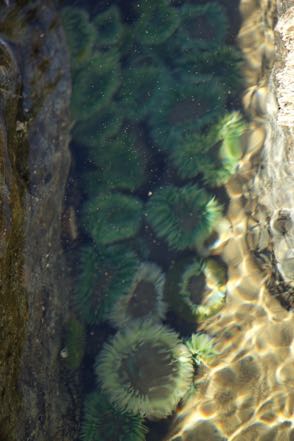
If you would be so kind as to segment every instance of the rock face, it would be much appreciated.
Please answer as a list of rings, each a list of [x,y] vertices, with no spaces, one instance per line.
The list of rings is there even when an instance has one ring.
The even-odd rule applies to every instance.
[[[60,355],[63,324],[68,316],[70,285],[60,240],[64,191],[70,163],[69,136],[70,69],[64,36],[53,2],[45,0],[30,2],[18,0],[2,3],[0,7],[0,27],[2,37],[0,41],[0,268],[0,326],[1,338],[0,361],[0,390],[2,399],[0,413],[0,437],[2,441],[43,440],[77,440],[75,390],[64,384],[62,377],[62,363]]]

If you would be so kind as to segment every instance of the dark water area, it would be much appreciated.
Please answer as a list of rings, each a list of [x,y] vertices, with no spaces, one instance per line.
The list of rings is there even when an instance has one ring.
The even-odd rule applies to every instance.
[[[156,382],[156,370],[151,375],[156,398],[152,398],[151,389],[137,404],[133,388],[143,386],[140,370],[147,363],[156,364],[156,351],[150,345],[149,359],[154,354],[154,360],[145,360],[146,354],[137,355],[144,346],[140,326],[146,320],[149,335],[160,324],[163,335],[170,328],[182,346],[197,330],[197,323],[217,312],[225,300],[226,267],[218,256],[209,259],[210,249],[218,235],[216,226],[226,211],[229,201],[224,185],[234,173],[242,153],[241,139],[244,123],[239,112],[242,83],[240,76],[241,56],[234,44],[240,21],[237,2],[178,1],[168,2],[118,0],[114,1],[64,1],[59,4],[71,55],[72,79],[72,163],[66,191],[65,216],[68,225],[63,242],[75,287],[72,300],[73,323],[65,324],[65,346],[69,369],[79,372],[80,392],[85,404],[82,411],[81,430],[83,440],[94,441],[101,438],[115,441],[128,439],[154,441],[164,440],[175,410],[191,386],[179,379],[178,399],[173,398],[174,389],[170,391],[165,404],[160,397],[165,395]],[[108,410],[116,418],[126,418],[125,426],[110,428],[104,420],[101,393],[105,394]],[[173,374],[164,373],[167,388],[177,388],[170,377],[179,375],[176,358],[170,358]],[[130,304],[145,305],[139,316],[131,316]],[[127,344],[128,338],[131,346],[119,355],[118,346]],[[132,429],[129,412],[140,426]],[[124,431],[133,433],[134,438],[128,438]],[[141,423],[149,429],[146,437]],[[204,306],[200,307],[200,299],[204,299]],[[127,369],[124,357],[129,357]],[[219,295],[221,300],[211,300]]]

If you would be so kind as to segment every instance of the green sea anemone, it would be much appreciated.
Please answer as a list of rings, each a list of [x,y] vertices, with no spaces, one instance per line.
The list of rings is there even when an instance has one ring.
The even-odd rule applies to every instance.
[[[209,82],[201,80],[197,81],[193,78],[185,78],[183,81],[175,84],[167,82],[157,93],[154,98],[153,110],[149,120],[150,122],[152,136],[160,148],[170,150],[182,143],[182,139],[187,139],[192,134],[204,128],[213,122],[220,116],[224,108],[224,96],[222,87],[215,81]]]
[[[74,127],[73,132],[73,138],[75,142],[87,147],[96,147],[106,142],[106,140],[112,137],[118,133],[122,126],[123,116],[116,102],[110,102],[108,106],[101,109],[90,118],[83,121],[79,121]]]
[[[82,318],[86,323],[91,325],[108,319],[111,309],[119,297],[127,293],[131,285],[139,264],[137,256],[130,250],[122,246],[114,245],[116,246],[101,247],[97,248],[87,246],[81,250],[79,274],[75,295],[75,300],[76,308]]]
[[[70,53],[73,63],[73,67],[76,67],[75,64],[79,64],[89,58],[91,54],[93,45],[96,37],[95,27],[90,23],[88,13],[83,9],[76,7],[64,7],[61,12],[61,16],[66,35],[67,42],[68,42]]]
[[[132,65],[123,71],[123,79],[121,88],[118,95],[118,99],[121,110],[127,119],[134,121],[142,120],[147,114],[153,110],[153,99],[155,91],[160,87],[162,71],[158,67],[150,65],[146,66],[134,66]]]
[[[178,12],[176,9],[169,5],[169,2],[165,0],[158,0],[155,2],[151,2],[147,0],[140,0],[137,5],[137,12],[139,12],[139,17],[135,25],[135,30],[134,30],[137,41],[144,45],[152,46],[161,44],[169,38],[177,29],[180,23]]]
[[[228,25],[226,16],[221,5],[213,2],[210,2],[203,5],[184,5],[181,9],[181,26],[179,31],[186,37],[183,41],[183,49],[210,49],[214,46],[221,45],[224,41]]]
[[[210,360],[214,358],[219,354],[214,347],[214,339],[209,336],[209,335],[201,333],[197,333],[192,335],[190,339],[186,341],[186,345],[188,349],[191,353],[194,361],[196,365],[200,365],[201,363],[205,363]]]
[[[123,36],[124,28],[121,19],[119,10],[117,6],[113,5],[103,12],[99,14],[94,18],[93,23],[97,31],[97,42],[98,46],[106,47],[118,44]]]
[[[184,137],[181,143],[177,144],[173,149],[169,151],[169,161],[175,168],[180,178],[186,179],[192,178],[196,176],[201,173],[203,169],[206,165],[207,159],[205,155],[207,151],[211,145],[208,141],[206,136],[202,134],[198,133],[194,133],[189,136]]]
[[[81,430],[81,437],[82,441],[97,441],[101,440],[106,441],[145,441],[147,430],[143,423],[143,419],[139,416],[131,414],[131,413],[118,411],[118,409],[109,403],[105,396],[99,392],[95,392],[88,395],[86,398],[84,406],[84,415]]]
[[[147,205],[147,212],[146,216],[148,221],[158,236],[165,239],[170,247],[178,250],[182,250],[186,248],[193,248],[196,244],[198,240],[208,236],[211,232],[215,224],[220,217],[221,209],[216,200],[203,190],[194,185],[189,185],[181,188],[177,188],[173,186],[166,186],[154,193]]]
[[[72,98],[72,109],[73,117],[77,120],[86,120],[92,116],[108,104],[118,88],[120,84],[120,69],[118,55],[116,51],[112,51],[108,52],[98,53],[85,63],[82,69],[78,71],[74,78],[74,84]]]
[[[140,139],[135,133],[130,133],[123,131],[120,136],[108,141],[89,151],[89,156],[91,160],[97,167],[97,172],[92,174],[94,179],[104,188],[110,190],[117,189],[133,191],[141,186],[144,182],[146,178],[146,164],[147,160],[145,152]]]
[[[127,294],[119,298],[114,307],[110,315],[111,322],[117,327],[122,327],[134,320],[144,320],[149,319],[155,322],[162,321],[165,317],[167,307],[163,299],[163,292],[165,280],[165,277],[158,266],[152,263],[147,262],[141,264],[135,276],[132,284]]]
[[[225,86],[227,90],[231,93],[239,89],[242,83],[242,76],[240,71],[242,60],[242,55],[240,51],[233,47],[223,45],[212,50],[199,52],[196,57],[195,55],[186,56],[183,60],[187,69],[192,73],[196,75],[202,74],[203,75],[211,75],[218,80]]]
[[[209,260],[205,262],[200,262],[196,260],[186,268],[181,278],[179,285],[179,295],[189,308],[197,321],[202,321],[218,312],[224,306],[226,295],[226,290],[224,269],[221,265]]]
[[[207,162],[205,167],[203,167],[203,174],[206,182],[211,185],[216,185],[216,186],[225,184],[228,180],[235,172],[243,152],[242,151],[241,137],[246,129],[246,126],[239,112],[232,112],[223,117],[211,130],[209,135],[211,146],[207,154]]]
[[[96,370],[102,389],[110,401],[120,409],[149,418],[163,418],[171,414],[180,400],[184,396],[191,384],[193,373],[192,359],[188,350],[180,341],[176,333],[164,326],[145,321],[131,325],[123,331],[119,331],[114,337],[110,343],[106,343],[97,359]]]
[[[82,224],[87,232],[89,233],[97,244],[104,245],[110,244],[115,242],[133,237],[137,234],[142,220],[142,204],[137,198],[117,193],[104,193],[90,200],[84,204],[83,217]]]
[[[74,370],[78,369],[80,365],[84,355],[85,349],[85,338],[86,338],[84,325],[76,318],[70,319],[66,325],[66,329],[65,346],[67,354],[66,363],[69,369]]]

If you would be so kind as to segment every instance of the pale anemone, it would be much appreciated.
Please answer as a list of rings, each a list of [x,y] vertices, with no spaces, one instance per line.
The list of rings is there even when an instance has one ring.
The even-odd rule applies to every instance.
[[[188,349],[191,353],[194,361],[196,365],[208,362],[218,355],[218,353],[214,346],[214,339],[208,335],[203,333],[196,333],[191,336],[189,340],[186,341],[186,345]]]
[[[123,36],[124,28],[121,19],[119,10],[117,6],[113,5],[103,12],[99,14],[94,18],[93,23],[97,31],[97,42],[98,46],[106,47],[118,44]]]
[[[84,441],[97,441],[101,440],[106,441],[145,441],[147,430],[141,417],[127,412],[121,412],[107,401],[106,398],[100,391],[89,394],[86,398],[84,406],[84,414],[81,429],[81,439]]]
[[[117,327],[122,327],[134,320],[144,320],[149,319],[155,322],[161,321],[165,318],[167,306],[163,300],[163,292],[165,280],[165,277],[160,268],[155,264],[147,262],[141,264],[135,276],[132,284],[127,294],[124,295],[119,298],[114,306],[110,316],[111,322]]]
[[[119,409],[150,418],[157,419],[165,418],[172,413],[191,385],[193,374],[193,363],[192,358],[186,346],[182,344],[177,334],[169,328],[146,321],[140,323],[136,322],[115,335],[110,343],[106,343],[97,359],[96,370],[101,387],[110,401]]]
[[[207,260],[209,261],[203,262],[196,260],[185,269],[179,284],[179,295],[189,308],[197,320],[198,321],[202,321],[217,313],[224,305],[226,297],[226,278],[224,266],[211,259]]]

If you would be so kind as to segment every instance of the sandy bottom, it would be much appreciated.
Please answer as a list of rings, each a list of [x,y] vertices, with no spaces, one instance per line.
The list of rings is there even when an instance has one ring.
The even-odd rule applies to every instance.
[[[244,0],[240,3],[244,21],[239,36],[239,43],[246,56],[246,63],[244,69],[248,84],[243,103],[245,112],[252,116],[251,128],[246,140],[246,154],[240,165],[240,172],[226,187],[231,200],[228,212],[228,218],[231,224],[230,235],[222,251],[222,256],[228,266],[229,276],[227,299],[226,305],[218,315],[204,322],[199,330],[215,337],[216,347],[220,354],[210,364],[203,366],[196,379],[198,385],[196,394],[178,412],[173,426],[167,440],[172,441],[294,441],[294,316],[292,312],[287,312],[265,287],[266,275],[260,272],[248,248],[251,241],[264,239],[248,235],[249,223],[248,213],[254,212],[254,201],[249,203],[246,199],[244,182],[252,177],[254,161],[263,146],[267,131],[262,120],[262,114],[266,108],[268,96],[266,84],[261,76],[262,64],[262,57],[268,57],[269,62],[274,53],[273,42],[273,33],[270,29],[273,2]]]

